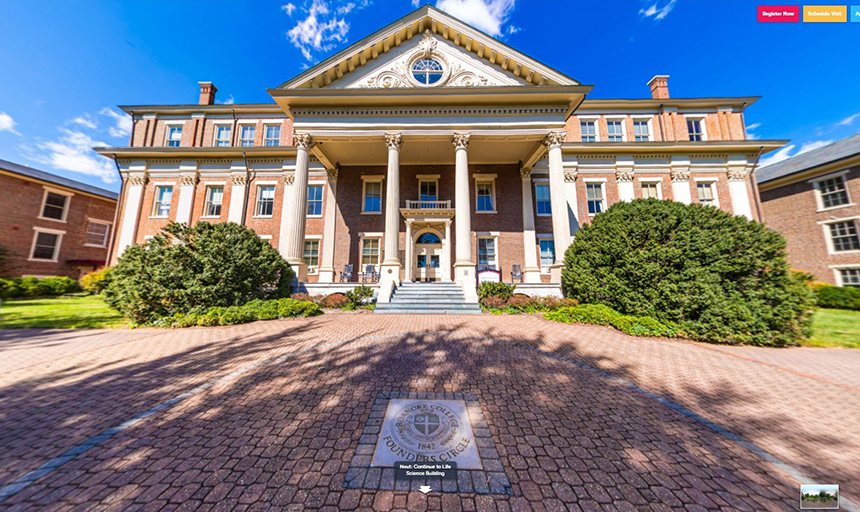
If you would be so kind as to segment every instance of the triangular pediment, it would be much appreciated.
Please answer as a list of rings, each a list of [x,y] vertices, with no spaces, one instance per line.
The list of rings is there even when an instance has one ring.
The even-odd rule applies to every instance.
[[[283,84],[277,89],[328,88],[375,88],[436,86],[443,87],[560,85],[577,86],[579,82],[523,54],[503,43],[443,12],[428,5],[421,8],[367,37]],[[422,58],[435,60],[443,70],[439,80],[430,85],[417,83],[412,72],[413,63]]]

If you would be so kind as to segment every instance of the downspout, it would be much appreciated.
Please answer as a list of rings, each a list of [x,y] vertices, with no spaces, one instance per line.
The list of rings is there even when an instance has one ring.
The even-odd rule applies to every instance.
[[[246,154],[243,150],[243,159],[245,164],[246,170],[246,184],[243,201],[243,206],[241,220],[241,225],[245,226],[246,222],[247,209],[249,198],[251,184],[251,180],[256,177],[256,172],[252,177]]]

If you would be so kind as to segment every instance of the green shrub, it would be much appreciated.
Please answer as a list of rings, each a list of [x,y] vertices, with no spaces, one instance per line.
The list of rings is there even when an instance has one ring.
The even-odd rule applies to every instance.
[[[816,303],[819,307],[860,311],[860,289],[852,287],[840,287],[831,285],[824,283],[816,283],[813,287],[816,299]]]
[[[49,292],[49,295],[61,295],[63,294],[80,292],[82,289],[79,283],[75,280],[69,277],[63,276],[58,277],[48,277],[40,280],[41,284],[48,288]]]
[[[360,285],[345,293],[345,297],[351,302],[354,307],[358,307],[366,303],[373,295],[373,289],[365,285]]]
[[[795,343],[810,332],[812,296],[802,277],[790,275],[785,257],[785,241],[779,234],[759,223],[706,206],[651,199],[617,203],[582,227],[566,253],[562,280],[566,295],[583,303],[602,304],[629,315],[651,317],[665,323],[677,323],[688,336],[702,341],[779,346]]]
[[[0,279],[0,299],[5,299],[18,297],[24,295],[24,290],[19,286],[20,280],[14,279]]]
[[[135,323],[146,324],[194,309],[208,310],[199,321],[209,325],[212,321],[208,308],[238,306],[254,299],[277,299],[289,296],[289,287],[293,274],[289,266],[269,243],[259,238],[254,231],[232,222],[212,224],[200,222],[192,228],[184,224],[171,223],[160,233],[145,244],[130,246],[111,270],[104,293],[106,302]]]
[[[336,309],[343,308],[347,305],[352,303],[351,302],[344,293],[333,293],[323,298],[320,304],[324,307]]]
[[[675,337],[681,334],[677,326],[670,323],[663,323],[651,317],[640,317],[623,315],[605,305],[595,304],[585,304],[571,307],[565,307],[544,314],[544,318],[549,320],[567,323],[580,323],[596,325],[610,326],[624,333],[635,336],[658,337]]]
[[[507,301],[499,297],[493,296],[488,296],[480,299],[480,303],[483,308],[491,310],[497,309],[501,310],[507,306]]]
[[[44,296],[52,295],[52,289],[46,284],[41,281],[44,281],[34,277],[25,277],[18,280],[23,296],[29,297]]]
[[[515,285],[502,283],[488,282],[482,282],[478,288],[478,296],[482,299],[489,297],[497,297],[506,301],[511,298],[515,289]]]
[[[166,320],[158,320],[151,325],[167,326],[180,328],[195,326],[220,326],[233,325],[250,322],[257,320],[267,320],[299,316],[308,317],[322,314],[322,310],[317,304],[286,298],[281,299],[263,300],[255,299],[241,306],[220,307],[216,306],[203,310],[196,308],[186,313],[178,313]]]
[[[105,268],[101,270],[88,273],[81,277],[80,284],[83,290],[91,294],[99,294],[103,292],[108,283],[107,279],[109,268]]]

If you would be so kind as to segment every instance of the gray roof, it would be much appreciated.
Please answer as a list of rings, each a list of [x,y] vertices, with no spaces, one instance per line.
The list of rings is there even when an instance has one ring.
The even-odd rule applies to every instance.
[[[68,188],[114,200],[118,200],[118,194],[114,192],[62,177],[29,167],[0,159],[0,169],[16,174],[33,178]]]
[[[758,183],[762,183],[786,176],[825,164],[849,157],[860,153],[860,133],[838,141],[828,145],[793,157],[758,169],[756,173]]]

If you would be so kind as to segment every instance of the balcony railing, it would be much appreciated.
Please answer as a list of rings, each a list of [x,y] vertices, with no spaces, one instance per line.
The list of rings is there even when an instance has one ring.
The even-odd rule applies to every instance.
[[[407,200],[406,205],[407,209],[424,210],[432,210],[451,209],[451,201],[449,200],[442,201],[432,200],[434,201],[426,200],[423,201],[419,200]]]

